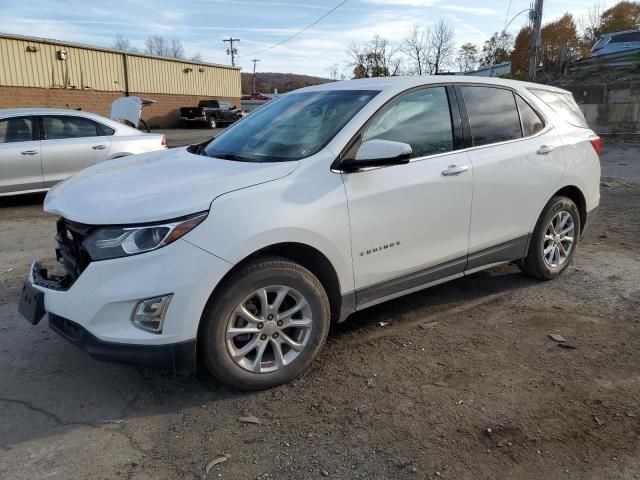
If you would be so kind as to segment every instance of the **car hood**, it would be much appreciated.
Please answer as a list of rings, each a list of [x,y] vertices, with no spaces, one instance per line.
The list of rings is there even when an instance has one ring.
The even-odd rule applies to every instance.
[[[79,172],[53,187],[46,196],[44,204],[45,212],[59,215],[76,222],[97,225],[130,224],[151,222],[176,218],[209,209],[212,201],[224,193],[275,180],[288,175],[296,169],[299,162],[256,163],[225,160],[191,154],[184,147],[170,150],[145,153],[99,163]]]

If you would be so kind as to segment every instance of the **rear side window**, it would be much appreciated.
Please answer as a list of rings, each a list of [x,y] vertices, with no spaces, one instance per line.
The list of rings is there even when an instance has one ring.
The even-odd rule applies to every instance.
[[[45,140],[76,138],[82,138],[100,136],[104,135],[96,122],[82,117],[64,116],[43,116],[44,136]]]
[[[109,127],[105,125],[96,122],[96,126],[98,131],[98,135],[101,136],[111,136],[115,134],[115,129]]]
[[[453,150],[453,137],[450,110],[445,87],[433,87],[418,90],[405,94],[395,99],[382,110],[365,129],[362,134],[362,141],[378,139],[402,142],[411,145],[414,158],[446,152]]]
[[[544,122],[536,112],[518,95],[516,95],[516,101],[520,115],[522,126],[523,135],[526,137],[536,134],[544,128]]]
[[[461,88],[470,124],[473,146],[484,145],[522,138],[520,120],[513,93],[509,90],[491,87],[463,86]]]
[[[33,123],[31,117],[19,117],[0,120],[0,144],[30,141],[33,141]]]
[[[640,32],[628,32],[630,33],[626,33],[618,35],[612,36],[611,43],[637,42],[640,42]]]
[[[583,114],[570,93],[563,93],[534,89],[530,89],[531,92],[544,102],[566,122],[574,126],[582,128],[589,128]]]

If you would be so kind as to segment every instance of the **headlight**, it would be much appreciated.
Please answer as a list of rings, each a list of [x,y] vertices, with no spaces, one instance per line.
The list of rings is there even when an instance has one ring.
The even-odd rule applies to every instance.
[[[88,253],[92,260],[103,260],[133,255],[157,249],[167,245],[180,238],[200,224],[208,214],[205,212],[180,219],[157,224],[121,227],[106,227],[95,229],[83,242],[83,246]]]

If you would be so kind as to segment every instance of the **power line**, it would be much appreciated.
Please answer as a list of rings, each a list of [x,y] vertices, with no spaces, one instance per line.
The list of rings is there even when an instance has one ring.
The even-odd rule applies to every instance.
[[[327,12],[312,23],[290,36],[279,42],[262,50],[250,54],[244,55],[239,55],[239,57],[254,56],[260,54],[277,47],[294,38],[315,25],[328,16],[340,7],[350,0],[343,0],[343,1]]]
[[[503,28],[503,32],[506,30],[507,26],[508,19],[512,4],[512,0],[509,0],[509,2],[507,12],[505,16],[505,19]]]

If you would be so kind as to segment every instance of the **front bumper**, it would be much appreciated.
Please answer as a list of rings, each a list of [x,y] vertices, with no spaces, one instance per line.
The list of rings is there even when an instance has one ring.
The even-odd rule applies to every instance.
[[[131,364],[153,366],[173,371],[174,373],[187,375],[196,372],[196,341],[194,340],[171,344],[159,345],[138,345],[109,342],[103,341],[93,335],[83,327],[69,320],[51,313],[49,313],[49,324],[50,328],[67,340],[79,347],[98,360]]]
[[[154,364],[176,370],[176,366],[193,363],[189,360],[195,353],[195,341],[201,316],[207,301],[215,287],[233,265],[193,245],[183,238],[165,247],[138,255],[89,263],[75,281],[65,290],[43,283],[37,271],[31,271],[27,283],[34,289],[43,293],[43,308],[49,315],[50,325],[55,331],[84,349],[94,357],[132,363]],[[172,293],[173,297],[165,316],[162,332],[156,333],[143,330],[132,324],[132,313],[140,300]]]

